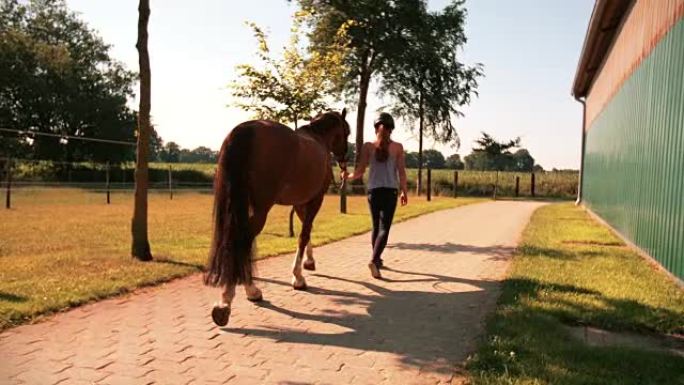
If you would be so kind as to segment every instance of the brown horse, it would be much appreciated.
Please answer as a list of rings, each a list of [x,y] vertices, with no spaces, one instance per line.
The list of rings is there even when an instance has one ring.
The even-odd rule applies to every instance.
[[[276,122],[261,120],[245,122],[234,128],[225,140],[220,151],[214,185],[215,196],[214,211],[215,221],[214,234],[205,281],[209,285],[225,287],[221,303],[215,306],[212,312],[212,318],[217,325],[223,326],[227,324],[236,285],[244,284],[248,300],[259,301],[263,298],[253,279],[253,242],[265,225],[268,213],[274,204],[293,206],[302,223],[293,269],[293,287],[297,290],[306,290],[306,284],[301,268],[303,252],[307,248],[307,260],[303,267],[314,271],[315,265],[309,242],[313,223],[332,178],[331,153],[335,156],[341,168],[346,167],[347,139],[350,132],[345,110],[341,112],[326,112],[313,119],[310,123],[296,131]]]

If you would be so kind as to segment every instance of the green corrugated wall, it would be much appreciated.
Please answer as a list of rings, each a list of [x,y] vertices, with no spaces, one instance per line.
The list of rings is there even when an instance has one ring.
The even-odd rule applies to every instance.
[[[582,185],[584,204],[654,258],[677,277],[684,280],[684,20],[680,20],[657,45],[593,122],[586,135],[585,165]]]

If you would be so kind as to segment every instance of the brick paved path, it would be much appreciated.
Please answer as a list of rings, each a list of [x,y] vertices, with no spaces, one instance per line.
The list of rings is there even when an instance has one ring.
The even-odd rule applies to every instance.
[[[267,259],[257,265],[266,302],[258,306],[246,301],[244,291],[239,289],[228,328],[214,327],[209,314],[212,303],[219,297],[219,290],[203,287],[199,274],[125,297],[107,300],[60,314],[42,323],[14,328],[0,334],[0,384],[211,384],[215,383],[334,384],[420,384],[459,383],[459,366],[473,350],[485,315],[493,308],[497,295],[497,281],[505,272],[508,257],[527,220],[539,203],[519,202],[492,202],[439,212],[395,225],[384,260],[391,270],[383,270],[385,280],[372,280],[366,266],[369,250],[369,235],[355,237],[316,249],[317,269],[315,274],[307,273],[309,292],[294,292],[289,285],[292,256]]]

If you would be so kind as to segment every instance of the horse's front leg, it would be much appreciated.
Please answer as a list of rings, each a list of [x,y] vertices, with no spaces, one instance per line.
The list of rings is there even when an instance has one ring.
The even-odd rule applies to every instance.
[[[315,267],[312,250],[310,244],[310,237],[314,219],[320,208],[325,194],[321,194],[305,205],[295,207],[295,211],[302,222],[302,229],[298,241],[298,247],[293,265],[293,288],[296,290],[306,290],[307,287],[306,282],[302,274],[302,270],[301,266],[303,254],[307,248],[307,265],[304,267],[312,271]]]

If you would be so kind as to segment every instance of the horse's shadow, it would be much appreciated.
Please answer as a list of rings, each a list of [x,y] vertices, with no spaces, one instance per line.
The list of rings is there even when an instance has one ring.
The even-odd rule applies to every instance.
[[[367,351],[389,352],[398,355],[402,363],[426,371],[445,374],[453,373],[456,365],[466,359],[466,355],[472,347],[463,345],[472,342],[472,333],[478,329],[471,326],[481,322],[482,306],[485,302],[493,306],[493,301],[485,301],[487,297],[496,298],[490,292],[499,287],[496,281],[473,280],[434,274],[415,273],[388,268],[392,276],[401,275],[416,277],[404,279],[384,279],[390,283],[401,283],[432,282],[437,291],[449,286],[463,291],[452,292],[448,290],[444,292],[409,290],[393,290],[373,283],[317,274],[313,276],[331,281],[331,286],[349,287],[349,291],[309,287],[309,294],[329,296],[336,307],[322,310],[319,314],[311,314],[290,310],[266,301],[261,303],[261,307],[301,320],[333,324],[349,330],[341,333],[332,334],[290,329],[264,325],[260,328],[224,328],[225,331],[272,339],[281,342],[337,346]],[[349,313],[343,308],[347,305],[365,308],[367,314]],[[286,282],[263,278],[259,280],[273,284],[289,286]],[[367,290],[353,290],[358,285]]]

